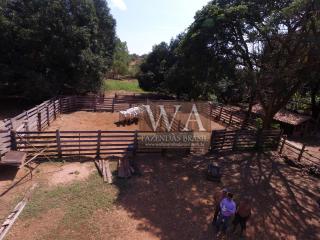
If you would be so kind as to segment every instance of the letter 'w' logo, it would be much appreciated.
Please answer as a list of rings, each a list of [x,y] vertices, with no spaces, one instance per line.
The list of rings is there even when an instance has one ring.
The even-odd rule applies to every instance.
[[[158,105],[160,109],[160,113],[158,119],[156,120],[154,115],[151,109],[150,105],[145,105],[145,108],[152,126],[154,132],[155,131],[157,130],[159,125],[163,117],[163,121],[165,129],[169,132],[171,131],[174,122],[181,108],[181,105],[174,105],[175,109],[175,112],[170,122],[168,116],[168,115],[165,109],[164,105]],[[201,119],[196,106],[197,105],[193,104],[192,109],[189,116],[183,129],[183,131],[188,131],[193,130],[188,128],[190,122],[196,122],[198,125],[199,131],[206,131],[206,130],[203,126]],[[192,117],[194,114],[194,120]]]

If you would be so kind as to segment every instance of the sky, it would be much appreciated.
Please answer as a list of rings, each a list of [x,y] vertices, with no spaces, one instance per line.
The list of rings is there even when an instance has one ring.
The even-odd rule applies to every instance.
[[[107,0],[113,16],[117,22],[117,34],[120,39],[127,42],[130,53],[135,53],[140,55],[148,53],[152,50],[152,46],[163,41],[168,42],[174,37],[185,30],[193,21],[196,11],[200,10],[210,0]]]

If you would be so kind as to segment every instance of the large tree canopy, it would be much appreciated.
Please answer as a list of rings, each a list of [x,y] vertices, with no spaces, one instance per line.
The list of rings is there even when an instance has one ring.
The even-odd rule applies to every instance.
[[[112,63],[115,40],[115,23],[105,0],[33,0],[27,1],[19,0],[11,1],[1,1],[0,16],[0,88],[1,94],[15,94],[37,99],[45,98],[59,94],[68,93],[84,93],[90,91],[97,91],[100,87],[103,75],[109,70]]]
[[[245,100],[251,102],[258,100],[264,109],[264,127],[268,128],[275,114],[286,105],[290,99],[304,83],[309,82],[311,78],[305,77],[312,72],[319,72],[319,62],[315,57],[315,53],[319,52],[320,32],[319,1],[313,0],[293,0],[279,1],[257,0],[214,0],[197,13],[194,21],[180,40],[177,47],[166,52],[166,56],[174,55],[174,62],[166,66],[159,77],[151,70],[148,74],[156,84],[156,88],[163,87],[168,91],[179,95],[184,94],[193,99],[207,98],[213,93],[222,101],[238,101]],[[168,62],[166,58],[156,60],[162,64],[154,63],[153,70],[163,66],[163,61]],[[149,56],[155,55],[154,50]],[[313,73],[312,77],[318,75]],[[146,70],[142,68],[142,73]]]

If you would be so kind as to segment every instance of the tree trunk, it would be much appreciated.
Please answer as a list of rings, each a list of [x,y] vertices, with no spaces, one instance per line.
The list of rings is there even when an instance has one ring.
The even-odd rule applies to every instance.
[[[275,115],[274,113],[270,112],[266,112],[264,116],[263,117],[263,129],[266,130],[270,129],[273,121],[273,119]]]
[[[242,128],[244,128],[247,124],[249,121],[251,117],[253,105],[254,105],[255,96],[253,94],[250,98],[249,106],[248,107],[248,112],[247,110],[246,115],[242,125]]]

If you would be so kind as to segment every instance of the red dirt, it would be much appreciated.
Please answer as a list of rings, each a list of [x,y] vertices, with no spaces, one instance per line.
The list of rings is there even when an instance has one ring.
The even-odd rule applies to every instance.
[[[320,198],[319,187],[319,180],[303,174],[297,169],[287,166],[275,155],[269,155],[254,153],[233,154],[217,156],[176,156],[169,153],[166,158],[159,155],[138,155],[136,161],[142,172],[143,177],[134,177],[128,180],[117,180],[114,184],[119,191],[114,210],[108,211],[98,210],[86,224],[94,224],[97,229],[97,235],[99,239],[134,240],[145,239],[154,240],[159,239],[163,240],[216,239],[211,224],[213,212],[213,193],[223,187],[227,187],[234,192],[236,199],[245,194],[252,199],[253,214],[248,223],[247,239],[277,240],[281,239],[298,240],[302,239],[315,240],[320,238],[320,215],[316,200]],[[58,236],[65,236],[69,239],[85,240],[92,239],[90,232],[72,233],[67,229],[61,229],[61,213],[53,214],[49,212],[41,215],[41,219],[34,219],[30,222],[20,222],[16,229],[21,236],[11,236],[11,239],[24,239],[22,234],[27,234],[26,239],[40,239],[44,234],[43,229],[54,230],[57,224],[62,232]],[[209,161],[216,161],[220,163],[223,175],[221,183],[208,182],[205,178],[205,171]],[[41,169],[35,179],[41,180],[44,175],[50,177]],[[12,195],[21,192],[18,188],[9,193]],[[237,239],[236,235],[231,235],[229,239]],[[43,163],[44,168],[48,171],[48,165]],[[53,222],[50,226],[42,222]]]
[[[158,155],[138,155],[136,161],[142,172],[143,177],[134,177],[129,180],[117,180],[114,184],[120,191],[114,210],[106,212],[100,210],[95,213],[90,221],[96,227],[101,239],[138,240],[138,239],[163,240],[215,239],[211,224],[213,212],[213,193],[223,187],[227,187],[233,191],[237,200],[242,195],[249,195],[253,202],[253,214],[248,223],[247,239],[286,240],[297,240],[304,239],[313,240],[320,239],[320,213],[316,201],[320,196],[318,179],[305,175],[298,170],[287,165],[275,155],[269,155],[254,153],[242,153],[217,156],[178,156],[169,154],[165,158]],[[76,112],[76,113],[64,115],[50,126],[50,130],[60,129],[65,130],[135,130],[138,126],[118,127],[113,123],[118,119],[118,114]],[[222,184],[205,181],[205,171],[209,161],[217,161],[222,167]],[[9,207],[11,201],[31,185],[29,181],[14,189],[0,199],[0,206]],[[23,231],[29,234],[27,239],[41,239],[42,230],[32,222],[22,227]],[[46,182],[53,174],[45,174],[42,167],[48,171],[47,164],[39,166],[40,172],[35,176],[34,181]],[[42,221],[50,222],[53,217],[54,225],[61,219],[61,215],[53,216],[49,212],[42,217]],[[92,239],[90,235],[84,231],[81,235],[77,234],[77,240]],[[3,176],[3,181],[9,177],[15,178],[15,173],[9,174],[5,170],[7,176]],[[0,208],[0,221],[8,209]],[[3,190],[11,180],[7,180],[6,184],[2,185]],[[22,176],[23,172],[18,171],[18,175]],[[235,235],[229,239],[238,239]]]
[[[140,125],[132,125],[123,127],[123,126],[118,127],[115,123],[119,121],[119,113],[106,113],[88,112],[84,112],[80,111],[69,114],[63,114],[55,121],[51,125],[46,131],[54,131],[58,129],[63,130],[76,130],[80,131],[91,130],[96,131],[94,130],[119,131],[124,130],[131,131],[138,130]],[[212,130],[220,130],[225,129],[225,127],[215,122],[211,121],[211,126]]]
[[[306,175],[302,175],[298,170],[287,166],[276,156],[251,153],[246,154],[239,154],[225,155],[218,158],[211,156],[205,157],[201,156],[180,158],[174,157],[163,159],[159,156],[153,156],[147,155],[139,157],[138,162],[144,174],[143,178],[134,178],[130,180],[129,185],[121,191],[118,204],[128,212],[133,219],[139,219],[144,222],[136,231],[137,233],[147,230],[159,239],[214,239],[211,223],[213,212],[213,193],[224,186],[232,190],[235,194],[235,198],[245,195],[250,196],[253,202],[253,214],[249,222],[247,239],[315,239],[320,239],[319,207],[315,201],[320,198],[319,187],[319,180]],[[216,160],[221,164],[223,172],[222,184],[205,181],[204,174],[208,161]],[[229,239],[237,239],[234,235]],[[120,189],[124,188],[119,185]]]
[[[76,112],[69,114],[63,114],[55,121],[51,125],[46,131],[53,131],[58,129],[63,130],[85,131],[88,130],[97,131],[95,130],[116,131],[126,130],[130,131],[133,130],[133,131],[138,129],[138,125],[132,125],[124,127],[120,126],[119,128],[115,123],[119,120],[119,113],[110,113],[84,112]]]

